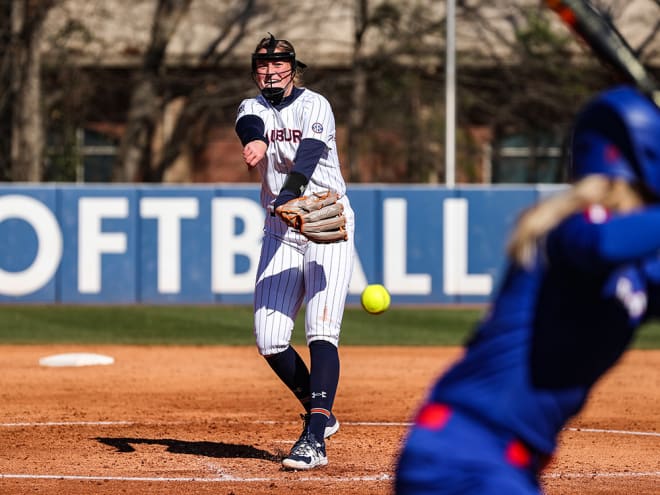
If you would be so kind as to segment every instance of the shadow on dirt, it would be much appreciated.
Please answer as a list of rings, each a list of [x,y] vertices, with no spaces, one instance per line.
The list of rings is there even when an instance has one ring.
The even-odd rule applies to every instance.
[[[103,437],[98,437],[94,439],[106,445],[116,448],[118,452],[127,453],[136,451],[134,445],[140,444],[155,445],[162,445],[167,447],[167,452],[178,454],[185,454],[203,456],[217,458],[234,458],[259,459],[277,462],[281,461],[281,456],[248,445],[201,441],[187,441],[172,439],[124,438],[126,437],[115,438]]]

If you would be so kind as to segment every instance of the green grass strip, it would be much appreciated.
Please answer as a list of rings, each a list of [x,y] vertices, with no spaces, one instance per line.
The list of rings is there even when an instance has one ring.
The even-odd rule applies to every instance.
[[[88,344],[191,345],[252,345],[252,309],[248,306],[180,306],[176,305],[150,306],[137,305],[131,306],[0,305],[0,344],[47,344],[51,343]],[[380,315],[369,315],[358,307],[348,307],[345,313],[341,338],[342,345],[390,345],[443,346],[462,345],[483,313],[482,309],[416,308],[395,307]],[[635,349],[660,349],[660,323],[645,325],[640,331],[634,344]],[[304,310],[295,324],[294,343],[304,343]]]

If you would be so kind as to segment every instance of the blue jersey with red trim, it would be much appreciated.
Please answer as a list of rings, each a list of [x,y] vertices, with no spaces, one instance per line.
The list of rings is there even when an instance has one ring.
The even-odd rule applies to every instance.
[[[601,208],[593,207],[584,213],[571,216],[548,234],[539,247],[539,254],[533,268],[524,268],[511,263],[489,313],[478,327],[467,346],[465,355],[438,380],[430,394],[430,401],[447,404],[490,425],[496,430],[515,435],[540,452],[551,453],[555,448],[557,435],[566,422],[581,409],[592,386],[599,377],[614,364],[630,343],[635,331],[647,317],[659,314],[660,300],[660,208],[654,207],[623,215],[611,216]]]

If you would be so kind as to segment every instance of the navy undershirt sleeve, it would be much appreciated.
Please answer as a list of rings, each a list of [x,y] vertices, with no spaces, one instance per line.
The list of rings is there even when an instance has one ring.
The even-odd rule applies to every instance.
[[[306,138],[301,141],[297,151],[292,172],[297,172],[305,176],[309,182],[317,166],[321,157],[326,150],[326,143],[320,140],[312,138]]]
[[[546,247],[549,258],[564,260],[588,270],[596,270],[616,264],[634,261],[653,254],[660,250],[660,207],[651,207],[641,211],[612,218],[602,223],[592,223],[583,215],[576,215],[565,221],[548,235]]]
[[[264,136],[265,125],[262,119],[255,115],[245,115],[238,120],[235,127],[235,130],[243,146],[255,140],[260,140],[268,144],[268,139]]]
[[[273,204],[273,209],[291,200],[300,196],[301,192],[309,181],[315,170],[321,157],[326,150],[326,145],[323,141],[312,138],[306,138],[301,141],[294,160],[294,165],[285,183]]]

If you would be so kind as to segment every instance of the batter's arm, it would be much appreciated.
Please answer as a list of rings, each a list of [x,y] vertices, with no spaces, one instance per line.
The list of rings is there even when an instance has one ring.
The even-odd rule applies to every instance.
[[[638,212],[613,217],[600,223],[595,223],[590,220],[588,214],[577,214],[566,220],[549,234],[546,243],[546,250],[549,260],[568,262],[580,269],[591,271],[598,271],[616,264],[635,262],[653,254],[660,250],[660,207],[654,206]]]

